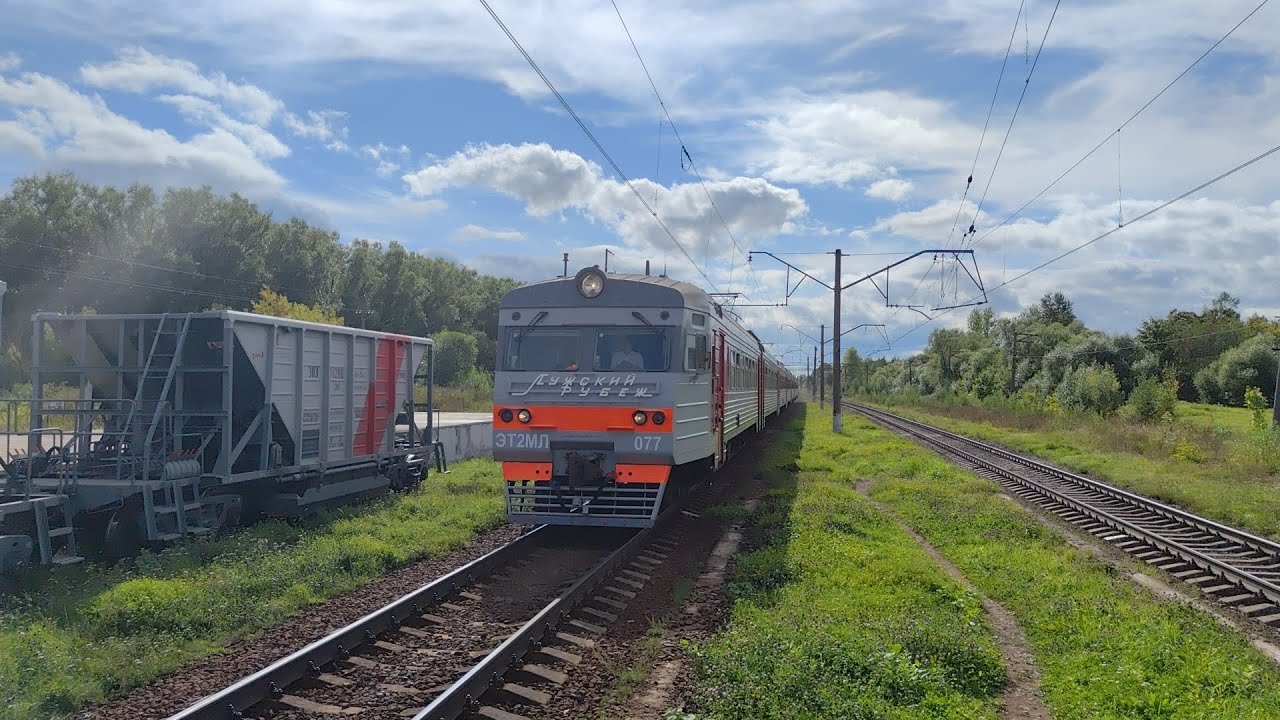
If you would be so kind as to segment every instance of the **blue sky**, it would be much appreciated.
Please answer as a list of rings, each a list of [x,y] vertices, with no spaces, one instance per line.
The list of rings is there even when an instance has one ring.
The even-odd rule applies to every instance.
[[[491,3],[697,262],[693,268],[545,88],[478,2],[320,1],[301,6],[281,0],[146,3],[9,0],[0,32],[0,179],[65,168],[97,182],[197,185],[242,193],[281,215],[296,214],[353,238],[395,241],[490,272],[531,280],[558,273],[563,251],[574,268],[610,257],[610,269],[639,270],[647,259],[681,279],[747,293],[749,303],[781,303],[786,270],[766,257],[746,266],[706,198],[709,191],[744,251],[901,253],[958,243],[989,178],[992,182],[977,223],[980,238],[1106,136],[1256,6],[1258,2],[1064,2],[1058,10],[998,167],[994,159],[1054,7],[1049,1],[974,0],[923,5],[875,0],[811,0],[791,6],[761,0],[617,2],[708,189],[680,167],[680,152],[610,2],[575,0]],[[988,288],[1117,225],[1120,200],[1129,219],[1280,142],[1279,7],[1267,6],[1098,152],[1012,222],[973,247]],[[1280,314],[1274,291],[1280,278],[1279,155],[988,296],[998,313],[1010,313],[1049,290],[1064,290],[1090,325],[1122,331],[1173,307],[1199,307],[1224,287],[1242,297],[1245,310]],[[883,322],[895,355],[918,349],[931,329],[963,323],[965,310],[941,314],[917,329],[921,315],[888,309],[870,286],[846,294],[844,323]],[[830,296],[808,282],[783,307],[740,310],[764,339],[786,344],[799,339],[784,323],[809,328],[830,319]],[[966,299],[976,291],[924,256],[893,274],[891,301],[938,305]],[[959,204],[1016,17],[1018,26],[968,199]],[[844,261],[847,276],[868,272],[897,258],[861,255]],[[864,353],[886,347],[880,335],[858,331],[847,337]],[[829,278],[829,255],[786,257]],[[950,234],[959,207],[961,230]]]

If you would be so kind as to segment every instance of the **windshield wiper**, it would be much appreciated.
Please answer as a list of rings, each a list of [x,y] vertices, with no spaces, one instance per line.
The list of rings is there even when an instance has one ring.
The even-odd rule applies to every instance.
[[[661,336],[665,336],[664,331],[655,326],[646,319],[642,314],[637,311],[632,311],[632,315],[643,322],[654,334]]]
[[[519,331],[516,337],[516,342],[519,343],[530,333],[533,327],[545,317],[549,313],[546,311],[541,311],[523,328]]]

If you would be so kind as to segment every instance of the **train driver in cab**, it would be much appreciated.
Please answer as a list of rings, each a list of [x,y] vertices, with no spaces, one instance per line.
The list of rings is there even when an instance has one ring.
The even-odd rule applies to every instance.
[[[634,350],[630,337],[623,336],[620,349],[614,351],[611,360],[611,370],[644,370],[644,361],[642,355],[638,352]]]

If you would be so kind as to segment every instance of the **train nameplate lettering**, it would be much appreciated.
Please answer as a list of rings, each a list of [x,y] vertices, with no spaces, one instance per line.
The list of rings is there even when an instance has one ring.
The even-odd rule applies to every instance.
[[[309,381],[312,380],[318,380],[321,376],[321,369],[320,365],[305,365],[305,379]]]
[[[495,447],[499,448],[549,450],[549,436],[545,434],[509,432],[497,432],[493,434]]]
[[[302,420],[303,424],[320,424],[320,412],[317,410],[311,410],[309,411],[304,411],[302,415]]]
[[[527,387],[520,391],[512,390],[512,396],[519,397],[534,394],[555,394],[561,397],[571,395],[582,397],[594,396],[602,398],[651,398],[661,390],[657,380],[640,383],[636,374],[589,375],[585,374],[569,374],[563,375],[543,373],[537,376]]]

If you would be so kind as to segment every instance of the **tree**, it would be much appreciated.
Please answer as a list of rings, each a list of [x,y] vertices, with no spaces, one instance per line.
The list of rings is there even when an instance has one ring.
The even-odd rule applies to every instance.
[[[252,312],[259,314],[304,321],[335,325],[344,325],[344,319],[339,315],[302,303],[291,302],[285,295],[263,288],[260,293],[259,298],[251,307]]]
[[[14,264],[4,278],[10,285],[3,304],[3,353],[16,346],[19,362],[0,362],[0,388],[25,379],[19,368],[30,361],[27,319],[37,311],[79,312],[88,307],[103,313],[191,312],[217,307],[333,322],[426,337],[446,329],[472,335],[484,368],[493,367],[500,297],[519,283],[511,279],[486,276],[442,259],[430,258],[393,243],[389,249],[361,239],[345,245],[336,233],[315,227],[298,218],[278,221],[244,197],[216,195],[209,187],[174,187],[160,194],[141,183],[124,188],[94,186],[66,173],[16,178],[0,200],[0,254]]]
[[[1105,415],[1109,415],[1120,407],[1124,397],[1121,392],[1119,382],[1114,373],[1109,367],[1092,364],[1076,368],[1067,374],[1055,393],[1058,399],[1064,406],[1077,410],[1090,411]]]
[[[442,386],[459,386],[474,372],[477,353],[477,344],[475,338],[469,334],[446,330],[433,335],[434,347],[435,383]]]
[[[967,327],[970,334],[983,339],[990,337],[995,328],[994,315],[993,311],[989,308],[973,309],[969,315],[967,321]]]
[[[1209,365],[1195,374],[1194,383],[1202,401],[1238,406],[1244,402],[1246,390],[1250,387],[1258,387],[1268,399],[1274,396],[1277,359],[1269,335],[1259,335],[1227,350]]]
[[[1029,309],[1030,316],[1043,322],[1064,325],[1069,325],[1076,321],[1072,302],[1061,292],[1045,293],[1036,306]]]

